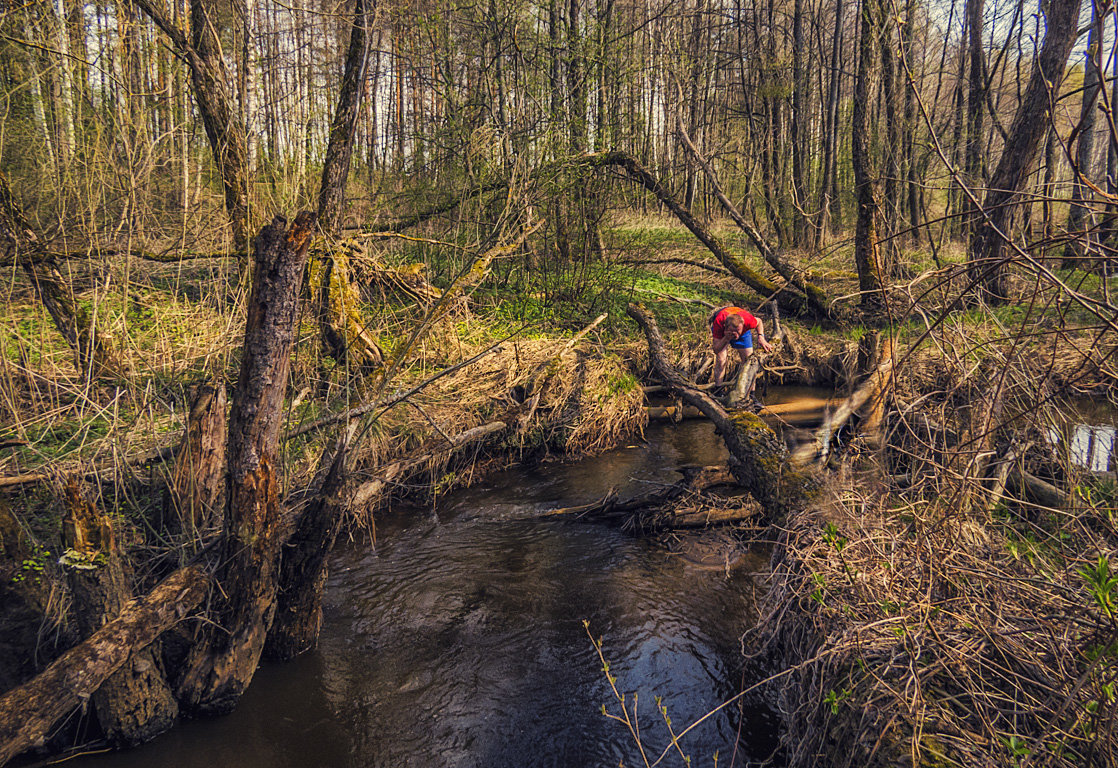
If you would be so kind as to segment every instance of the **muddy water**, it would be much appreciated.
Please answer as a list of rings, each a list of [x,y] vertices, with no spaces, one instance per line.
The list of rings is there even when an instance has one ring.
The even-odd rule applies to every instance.
[[[731,698],[743,682],[739,637],[752,619],[753,599],[766,558],[759,553],[738,557],[733,567],[709,568],[679,554],[679,544],[634,538],[607,526],[538,517],[540,511],[594,500],[616,485],[624,496],[679,477],[672,469],[683,463],[712,463],[725,457],[709,423],[699,421],[650,429],[647,440],[590,460],[506,471],[471,489],[446,496],[432,508],[395,510],[379,520],[377,548],[358,543],[340,549],[333,559],[320,648],[293,663],[262,668],[234,714],[222,719],[186,722],[153,743],[132,751],[71,762],[107,766],[270,766],[463,766],[492,768],[534,766],[638,766],[644,764],[636,742],[624,726],[602,715],[621,712],[582,622],[588,621],[638,722],[644,751],[653,762],[669,744],[667,729],[653,699],[661,696],[677,732]],[[775,720],[765,712],[732,706],[712,714],[679,743],[694,765],[740,765],[766,756],[774,745]],[[661,764],[683,765],[677,754]]]

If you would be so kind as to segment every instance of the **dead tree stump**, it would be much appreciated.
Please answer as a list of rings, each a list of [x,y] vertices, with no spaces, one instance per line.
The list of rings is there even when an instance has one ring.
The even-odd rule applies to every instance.
[[[275,610],[280,549],[286,535],[279,499],[279,479],[276,463],[283,404],[295,334],[300,292],[308,249],[315,227],[313,213],[300,213],[289,230],[285,219],[279,216],[259,233],[254,243],[255,272],[248,312],[242,361],[234,395],[229,427],[227,497],[220,562],[215,577],[221,588],[212,595],[212,624],[206,624],[187,658],[184,673],[177,690],[181,706],[198,713],[219,714],[230,712],[253,678]]]
[[[169,488],[172,511],[168,524],[176,532],[194,535],[214,522],[214,516],[219,510],[225,487],[225,466],[227,433],[226,410],[227,399],[224,385],[216,380],[198,386],[193,397],[185,433],[176,460]]]
[[[82,492],[76,479],[71,479],[65,489],[66,515],[63,522],[63,541],[67,549],[61,560],[73,598],[73,611],[75,622],[82,637],[91,637],[107,622],[117,617],[133,596],[123,561],[116,543],[111,522]],[[97,718],[109,742],[116,745],[131,746],[147,741],[170,728],[178,714],[178,706],[150,647],[136,653],[92,693],[92,703]]]

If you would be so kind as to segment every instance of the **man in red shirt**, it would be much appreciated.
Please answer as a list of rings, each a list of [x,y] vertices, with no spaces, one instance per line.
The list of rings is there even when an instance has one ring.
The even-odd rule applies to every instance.
[[[721,385],[729,346],[735,348],[744,365],[753,353],[753,334],[756,333],[757,341],[766,352],[772,352],[772,346],[766,341],[762,320],[744,309],[731,306],[727,306],[715,311],[709,318],[712,334],[712,346],[715,356],[712,381],[715,386]]]

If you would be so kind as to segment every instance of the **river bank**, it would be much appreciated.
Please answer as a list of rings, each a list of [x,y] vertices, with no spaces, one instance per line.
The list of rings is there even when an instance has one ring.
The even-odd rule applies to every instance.
[[[826,453],[808,459],[823,480],[821,500],[785,516],[759,535],[776,541],[759,623],[746,643],[760,685],[754,689],[782,718],[780,760],[791,766],[927,764],[1012,764],[1027,752],[1072,766],[1109,744],[1112,676],[1110,570],[1113,487],[1075,469],[1069,446],[1050,439],[1069,396],[1113,389],[1105,354],[1084,329],[1049,347],[1011,340],[1005,355],[1004,313],[975,316],[945,314],[932,329],[915,321],[894,330],[895,366],[879,402],[886,419],[864,436],[868,413],[825,436]],[[639,434],[647,417],[648,351],[621,319],[579,323],[566,337],[503,337],[460,307],[440,317],[412,349],[413,365],[390,386],[308,354],[318,341],[312,324],[296,340],[292,382],[284,406],[282,469],[288,514],[297,516],[325,478],[335,426],[355,417],[361,439],[349,475],[361,502],[345,505],[344,533],[376,545],[378,515],[404,501],[435,505],[456,488],[470,487],[506,465],[600,453]],[[86,479],[88,497],[109,510],[138,594],[206,546],[220,528],[220,516],[196,517],[174,503],[174,467],[162,460],[129,458],[176,443],[188,425],[186,392],[160,394],[175,403],[171,419],[140,407],[159,377],[75,390],[63,398],[40,381],[61,374],[49,365],[56,348],[39,355],[47,365],[33,377],[8,368],[8,390],[56,417],[78,416],[81,450],[60,461],[47,452],[73,439],[74,431],[15,448],[4,547],[5,616],[9,685],[27,678],[78,639],[59,556],[63,493],[40,468]],[[858,351],[865,336],[789,322],[783,349],[761,378],[761,388],[778,383],[826,385],[839,402],[860,386],[871,364]],[[705,376],[709,360],[703,312],[678,315],[667,343],[672,365],[690,379]],[[88,409],[101,414],[110,406],[136,413],[130,427],[99,433]],[[155,660],[171,671],[181,658],[174,632]],[[214,349],[228,348],[229,338],[215,333]],[[194,360],[214,354],[199,343]],[[1038,619],[1036,603],[1053,607]],[[742,536],[759,536],[753,523]]]

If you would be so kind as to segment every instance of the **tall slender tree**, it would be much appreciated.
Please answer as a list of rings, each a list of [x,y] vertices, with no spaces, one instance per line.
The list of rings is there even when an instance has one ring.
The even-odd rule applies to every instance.
[[[1053,109],[1068,58],[1077,37],[1081,0],[1051,0],[1046,9],[1047,33],[1008,133],[1008,137],[982,202],[980,217],[970,241],[969,265],[972,279],[980,288],[980,294],[993,304],[1009,301],[1008,266],[1012,257],[1011,240],[1015,209],[1041,140],[1052,121]]]

